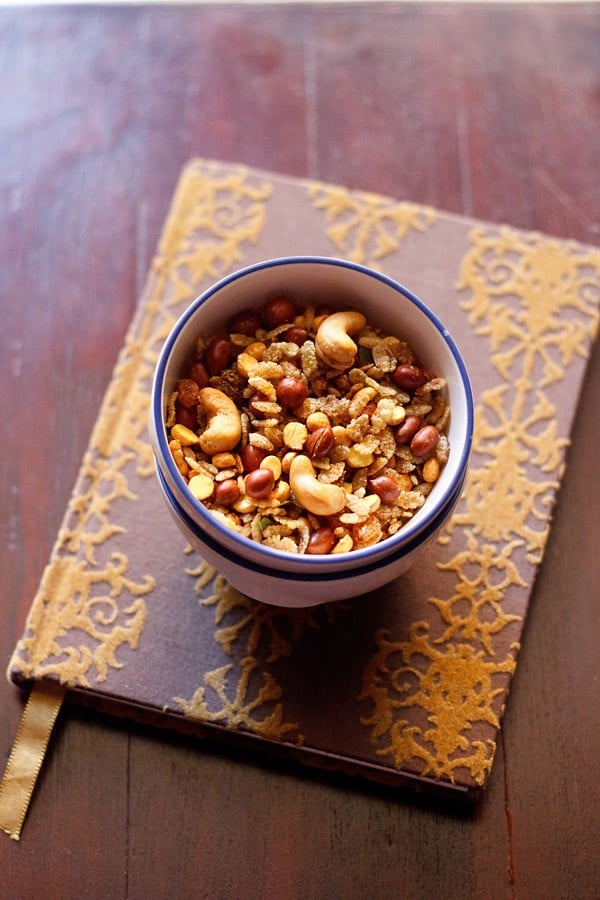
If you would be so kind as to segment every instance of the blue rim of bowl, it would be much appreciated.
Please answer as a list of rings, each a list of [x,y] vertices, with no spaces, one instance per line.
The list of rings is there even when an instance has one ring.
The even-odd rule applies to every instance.
[[[171,510],[182,522],[187,530],[208,546],[216,555],[224,556],[232,562],[259,575],[276,579],[286,582],[292,581],[321,582],[325,576],[328,581],[340,581],[357,578],[381,568],[385,568],[406,556],[423,544],[436,533],[446,520],[448,513],[458,501],[464,487],[465,476],[461,479],[436,518],[427,524],[427,528],[401,546],[396,551],[380,560],[375,560],[356,569],[333,572],[313,573],[289,572],[267,567],[239,556],[227,546],[221,546],[189,516],[177,501],[157,464],[156,471],[159,483]],[[340,557],[334,557],[339,565]],[[295,555],[296,560],[302,557]]]
[[[173,327],[162,348],[156,367],[151,390],[151,411],[159,468],[165,466],[174,484],[180,485],[190,507],[229,543],[265,557],[265,562],[277,565],[278,560],[296,561],[298,555],[266,547],[238,534],[223,524],[199,501],[189,491],[173,460],[167,441],[162,400],[165,372],[169,357],[185,325],[201,306],[226,286],[255,272],[284,265],[328,265],[353,270],[380,281],[412,302],[430,321],[440,334],[450,351],[459,372],[465,395],[467,417],[464,442],[453,482],[449,485],[444,498],[424,510],[416,524],[411,520],[395,535],[365,549],[353,551],[353,558],[367,559],[377,557],[389,552],[390,543],[401,543],[402,547],[414,537],[421,536],[433,519],[437,520],[441,508],[445,508],[448,496],[455,494],[456,483],[463,479],[471,449],[474,417],[473,398],[469,377],[461,354],[454,340],[440,319],[422,300],[401,284],[390,277],[357,263],[332,257],[312,256],[289,256],[267,260],[248,266],[226,276],[214,284],[189,305]],[[311,564],[328,568],[332,563],[332,555],[312,555]]]

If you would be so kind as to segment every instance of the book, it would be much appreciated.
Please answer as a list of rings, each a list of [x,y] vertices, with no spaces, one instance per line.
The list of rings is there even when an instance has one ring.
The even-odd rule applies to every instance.
[[[543,557],[587,358],[597,329],[600,292],[600,250],[592,246],[458,216],[402,200],[211,160],[193,159],[183,168],[140,302],[100,410],[54,549],[8,668],[9,679],[35,696],[68,697],[110,712],[238,743],[238,747],[261,748],[305,763],[381,781],[477,798],[489,778],[536,573]],[[459,345],[470,373],[476,404],[474,445],[465,491],[449,524],[422,560],[397,581],[364,597],[292,611],[261,604],[236,591],[186,544],[171,519],[157,483],[146,429],[150,386],[159,351],[173,324],[189,303],[223,275],[263,259],[304,254],[345,258],[385,272],[419,296],[442,318]]]

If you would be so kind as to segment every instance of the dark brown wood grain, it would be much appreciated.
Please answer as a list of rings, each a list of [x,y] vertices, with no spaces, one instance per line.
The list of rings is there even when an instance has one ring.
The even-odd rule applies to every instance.
[[[595,244],[600,243],[600,15],[592,5],[333,5],[41,8],[0,10],[0,374],[4,416],[0,462],[1,660],[8,662],[53,543],[102,397],[151,259],[179,170],[194,155],[237,161],[293,175],[313,177]],[[0,835],[0,896],[28,898],[342,898],[595,898],[600,892],[600,634],[598,426],[599,355],[596,351],[586,379],[546,557],[539,575],[489,789],[473,812],[205,747],[197,742],[69,709],[61,715],[20,844]],[[0,764],[8,755],[23,707],[19,693],[6,683],[0,694]]]

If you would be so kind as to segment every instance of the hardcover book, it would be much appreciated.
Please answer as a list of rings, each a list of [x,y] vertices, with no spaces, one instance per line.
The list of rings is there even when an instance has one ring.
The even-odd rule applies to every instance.
[[[492,767],[498,732],[515,668],[533,582],[544,552],[585,366],[597,325],[600,290],[600,251],[593,247],[447,214],[421,205],[314,181],[288,178],[235,165],[196,159],[183,169],[139,306],[100,410],[58,538],[7,673],[22,688],[48,689],[118,713],[274,751],[317,766],[367,776],[393,785],[409,783],[475,798],[485,785]],[[342,257],[382,270],[417,294],[442,318],[457,341],[470,371],[477,408],[474,446],[466,488],[449,526],[419,563],[399,580],[369,595],[303,610],[288,610],[260,604],[235,590],[185,543],[169,515],[158,486],[146,430],[151,377],[162,343],[186,306],[221,276],[262,259],[301,254]]]

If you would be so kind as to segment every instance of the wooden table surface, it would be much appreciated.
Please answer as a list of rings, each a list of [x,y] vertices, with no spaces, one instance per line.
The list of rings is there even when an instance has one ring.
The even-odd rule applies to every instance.
[[[600,245],[600,14],[595,5],[336,5],[10,8],[0,9],[0,372],[4,414],[0,459],[2,610],[0,658],[8,663],[57,532],[98,408],[148,268],[179,170],[188,158],[201,155],[334,182]],[[0,835],[0,896],[22,900],[42,898],[303,898],[492,898],[595,898],[600,896],[600,647],[598,395],[600,356],[597,350],[587,373],[552,532],[535,590],[491,780],[482,801],[471,811],[205,747],[186,739],[68,709],[61,714],[20,843]],[[0,765],[7,759],[23,708],[19,691],[5,683],[0,693]]]

